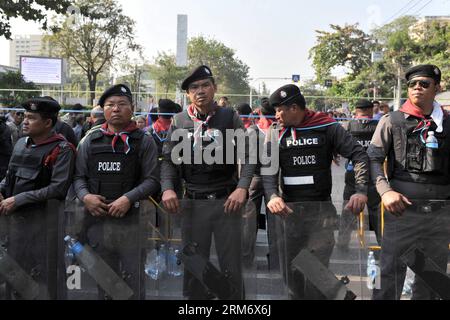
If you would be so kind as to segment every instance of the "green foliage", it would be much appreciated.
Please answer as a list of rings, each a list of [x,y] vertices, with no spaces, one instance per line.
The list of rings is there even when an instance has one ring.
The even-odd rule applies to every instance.
[[[182,81],[190,71],[201,65],[208,65],[212,70],[217,83],[219,92],[223,93],[242,94],[248,94],[249,91],[248,78],[249,67],[240,60],[235,57],[235,51],[217,40],[200,37],[195,37],[190,40],[188,46],[188,68],[176,66],[176,58],[173,54],[165,52],[159,53],[155,60],[155,64],[150,67],[150,74],[157,80],[158,90],[165,93],[174,92],[179,88]]]
[[[7,39],[11,39],[11,31],[10,18],[21,18],[27,21],[35,21],[39,22],[44,30],[47,30],[48,20],[47,11],[52,11],[58,13],[65,13],[71,4],[71,1],[67,0],[60,0],[56,1],[52,0],[29,0],[25,1],[9,0],[2,0],[0,3],[0,35]]]
[[[185,67],[178,67],[176,63],[176,58],[174,55],[163,52],[164,53],[159,53],[155,61],[155,65],[153,69],[153,73],[156,79],[162,90],[166,95],[170,92],[175,92],[177,87],[180,87],[180,84],[186,75],[188,71]]]
[[[353,74],[357,74],[366,66],[367,62],[370,58],[372,44],[368,35],[358,28],[358,24],[353,25],[346,25],[343,27],[336,25],[330,25],[333,32],[317,31],[317,44],[310,51],[310,58],[312,58],[318,79],[322,81],[329,77],[333,69],[339,66],[347,67],[351,70]]]
[[[397,84],[398,74],[403,79],[403,75],[408,68],[416,64],[431,63],[440,67],[443,73],[443,86],[448,86],[450,79],[450,44],[449,24],[436,22],[423,24],[418,24],[416,17],[404,16],[373,31],[370,36],[364,34],[361,30],[357,30],[357,25],[341,27],[331,25],[334,32],[328,32],[318,31],[318,43],[311,51],[311,55],[319,83],[330,75],[334,68],[341,66],[347,66],[351,71],[346,77],[338,81],[334,81],[334,86],[326,91],[327,95],[344,97],[351,101],[361,97],[373,97],[374,88],[376,88],[377,97],[393,97],[392,91]],[[370,51],[383,51],[383,58],[381,62],[371,63]],[[358,63],[350,62],[348,58],[358,54],[358,50],[363,50]],[[348,43],[352,43],[357,47],[349,47]],[[404,94],[407,89],[403,88]]]
[[[8,72],[6,73],[0,74],[0,88],[5,89],[18,89],[37,90],[35,91],[0,91],[0,104],[10,107],[14,107],[34,96],[39,96],[39,90],[34,84],[30,82],[26,82],[20,72]]]
[[[201,36],[190,39],[188,46],[188,50],[189,68],[192,69],[204,64],[209,66],[212,70],[217,81],[220,92],[239,94],[246,94],[249,92],[248,77],[249,67],[243,62],[235,56],[235,51],[217,40],[205,38]]]
[[[133,51],[139,51],[141,47],[134,42],[135,22],[129,17],[124,15],[122,7],[115,0],[76,0],[74,5],[80,9],[81,14],[72,19],[58,21],[52,28],[53,34],[48,37],[49,42],[54,49],[54,53],[68,59],[83,70],[88,80],[90,91],[95,91],[99,74],[108,67],[113,67],[116,61],[128,55]],[[95,93],[91,93],[91,99],[95,99]]]

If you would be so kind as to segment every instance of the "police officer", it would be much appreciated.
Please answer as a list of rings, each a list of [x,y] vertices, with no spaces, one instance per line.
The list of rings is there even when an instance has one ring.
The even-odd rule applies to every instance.
[[[247,129],[253,125],[254,123],[253,119],[251,117],[253,111],[249,104],[245,103],[241,103],[236,106],[235,109],[239,116],[240,116],[245,128]]]
[[[0,112],[0,182],[5,177],[12,152],[13,146],[11,137],[12,137],[11,131],[9,127],[6,123],[5,116]]]
[[[81,143],[81,138],[82,140],[90,130],[105,123],[104,113],[102,108],[99,106],[95,106],[97,107],[93,108],[90,114],[90,119],[83,126],[82,133],[80,141]]]
[[[346,130],[367,150],[379,121],[373,120],[373,103],[368,100],[359,100],[355,106],[355,117],[347,123],[343,125]],[[379,196],[373,183],[369,183],[368,196],[369,228],[375,232],[378,243],[381,244],[381,232],[379,228],[380,208],[381,199]],[[352,214],[344,209],[341,216],[339,235],[337,245],[339,248],[346,249],[350,240],[351,232],[355,225],[356,219]],[[355,186],[355,179],[353,165],[352,161],[347,161],[345,166],[346,170],[345,177],[345,187],[343,197],[344,201],[348,201],[352,195],[356,193]]]
[[[22,124],[24,116],[24,113],[21,111],[14,111],[10,113],[13,120],[7,123],[11,131],[11,135],[13,147],[17,142],[17,140],[23,136],[22,129]]]
[[[64,200],[72,180],[75,157],[75,148],[69,144],[63,136],[57,134],[53,131],[60,108],[59,103],[50,98],[35,98],[24,103],[22,107],[26,110],[23,125],[23,132],[27,137],[19,139],[13,151],[6,178],[0,185],[0,215],[8,215],[10,228],[8,252],[19,264],[40,285],[42,290],[36,298],[41,299],[56,299],[57,271],[57,231],[59,211],[57,207],[46,208],[46,201],[53,200]],[[21,298],[16,292],[15,298]]]
[[[306,101],[299,88],[294,85],[286,85],[275,91],[270,98],[270,104],[276,108],[276,120],[281,131],[275,130],[270,132],[271,136],[268,143],[279,143],[279,154],[271,154],[272,162],[279,158],[279,173],[281,177],[281,194],[279,190],[279,175],[263,175],[263,182],[266,194],[269,200],[268,207],[272,214],[284,216],[287,220],[285,234],[276,236],[281,240],[285,238],[286,257],[281,261],[289,266],[302,249],[308,249],[321,261],[323,265],[327,266],[334,247],[334,234],[336,214],[336,210],[331,201],[332,180],[331,169],[333,154],[337,153],[351,160],[355,167],[355,185],[356,193],[352,195],[346,208],[355,214],[359,214],[364,208],[367,202],[367,187],[369,176],[367,155],[361,145],[352,139],[351,135],[333,119],[322,113],[316,113],[306,108]],[[286,266],[284,275],[288,282],[291,298],[296,299],[323,299],[323,296],[312,287],[300,272],[293,272],[291,268]],[[302,209],[298,217],[290,216],[294,211],[287,206],[285,202],[302,202]]]
[[[448,212],[432,201],[449,199],[450,195],[450,166],[449,162],[450,146],[450,120],[439,104],[434,99],[440,89],[441,71],[436,65],[418,65],[407,71],[406,76],[408,87],[408,99],[401,109],[382,118],[368,150],[371,166],[371,174],[386,210],[384,234],[381,257],[381,288],[373,292],[373,298],[379,300],[395,300],[400,299],[406,272],[406,266],[400,257],[414,244],[418,245],[445,274],[447,267],[448,246],[450,234]],[[430,299],[434,298],[430,290],[417,277],[413,291],[413,299]],[[438,141],[439,148],[435,149],[427,148],[426,141],[432,131]],[[384,175],[383,164],[387,156],[388,162],[388,178]],[[431,201],[430,206],[423,204]]]
[[[178,106],[176,103],[169,99],[160,99],[158,106],[158,111],[159,115],[156,121],[153,122],[149,129],[150,134],[152,135],[158,147],[158,155],[161,156],[162,152],[163,145],[167,138],[168,133],[171,125],[173,116],[179,111]]]
[[[193,148],[192,157],[180,165],[186,189],[185,198],[195,200],[216,200],[207,207],[199,208],[194,205],[191,216],[185,215],[184,242],[197,243],[199,251],[206,257],[210,257],[211,237],[214,233],[217,251],[222,272],[228,272],[236,290],[230,299],[243,299],[241,264],[241,217],[233,212],[239,212],[247,200],[248,189],[255,167],[247,164],[242,165],[241,178],[238,179],[237,161],[231,164],[225,162],[208,165],[203,156],[200,162],[195,162],[195,154],[200,153],[212,143],[216,143],[216,150],[222,147],[224,160],[227,153],[228,144],[220,144],[216,138],[226,136],[226,130],[244,129],[243,125],[237,114],[231,108],[221,108],[213,101],[217,88],[213,74],[208,66],[200,66],[182,82],[182,89],[186,91],[192,103],[187,110],[175,116],[171,130],[163,149],[163,160],[161,174],[163,196],[162,201],[165,207],[171,212],[177,212],[180,207],[179,201],[174,186],[179,179],[177,167],[172,161],[172,152],[179,140],[171,137],[182,130],[185,135],[182,140],[187,141],[188,148]],[[202,284],[189,273],[185,271],[185,294],[191,299],[204,299],[210,298]],[[225,202],[224,207],[216,205],[222,200]]]
[[[265,198],[263,203],[264,191],[261,174],[261,162],[259,162],[249,189],[249,201],[246,206],[246,212],[244,216],[244,231],[243,252],[244,266],[250,267],[254,260],[258,228],[267,230],[269,248],[268,261],[270,270],[274,270],[278,268],[278,252],[275,240],[275,229],[274,218],[266,212],[266,216],[262,215],[262,205],[266,206],[269,200]],[[275,121],[275,109],[269,104],[269,98],[261,98],[261,107],[258,111],[259,118],[256,119],[255,124],[250,127],[258,139],[257,144],[258,148],[259,160],[262,159],[263,148],[260,147],[264,145],[268,131]],[[265,219],[267,219],[267,228]]]
[[[106,121],[101,127],[91,130],[81,143],[78,150],[74,183],[75,191],[78,197],[84,204],[87,211],[82,237],[87,233],[87,239],[82,239],[88,241],[119,276],[123,276],[126,282],[134,292],[132,299],[145,299],[143,276],[143,255],[140,238],[138,201],[147,199],[150,194],[159,191],[159,170],[157,158],[157,149],[152,137],[137,128],[135,122],[131,121],[133,113],[133,102],[131,92],[127,86],[120,84],[112,87],[104,92],[99,101],[99,105],[103,108]],[[99,288],[99,299],[109,298]]]

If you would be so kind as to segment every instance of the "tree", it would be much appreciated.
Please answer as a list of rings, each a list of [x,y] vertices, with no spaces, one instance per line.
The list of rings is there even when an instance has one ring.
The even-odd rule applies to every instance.
[[[81,15],[74,19],[70,19],[70,23],[63,21],[56,22],[55,26],[52,28],[53,34],[48,36],[48,40],[55,48],[56,53],[66,58],[80,67],[86,75],[91,93],[91,101],[95,100],[95,94],[98,77],[100,73],[109,67],[113,67],[116,61],[134,51],[139,51],[141,47],[134,42],[135,21],[123,14],[122,8],[115,0],[76,0],[75,4],[80,10]]]
[[[48,11],[52,11],[59,14],[66,13],[70,9],[71,1],[67,0],[61,0],[57,1],[49,0],[30,0],[26,1],[8,0],[2,0],[0,4],[0,35],[10,40],[12,35],[10,21],[11,18],[21,18],[27,21],[35,21],[39,22],[44,30],[46,30],[48,25]]]
[[[160,86],[162,86],[163,92],[167,95],[172,89],[174,93],[177,87],[186,75],[187,71],[187,68],[177,66],[176,61],[176,57],[172,54],[163,52],[158,54],[157,58],[155,60],[154,73],[157,81]]]
[[[201,65],[208,65],[212,70],[219,86],[219,90],[224,93],[243,94],[247,94],[249,91],[248,77],[249,67],[235,56],[235,51],[217,40],[205,38],[201,36],[190,39],[188,46],[188,57],[190,70]]]
[[[353,25],[346,25],[342,27],[337,25],[330,25],[332,32],[321,31],[317,30],[317,43],[310,51],[310,59],[312,58],[318,80],[322,81],[331,75],[332,70],[338,66],[347,67],[356,75],[365,67],[370,59],[371,49],[373,45],[370,36],[358,28],[358,24]]]
[[[391,74],[393,78],[401,77],[412,64],[414,60],[415,55],[419,49],[418,45],[411,37],[410,29],[417,21],[416,17],[405,16],[392,21],[394,22],[389,23],[374,31],[374,37],[382,48],[384,48],[384,63],[386,67],[386,71]]]
[[[415,60],[425,63],[433,64],[439,66],[442,72],[443,85],[450,85],[450,49],[449,45],[450,41],[450,24],[446,23],[441,23],[437,21],[425,24],[421,30],[419,28],[419,34],[416,40],[419,46],[419,48],[415,57]]]
[[[339,32],[331,33],[318,32],[318,44],[311,50],[317,77],[322,84],[323,77],[329,75],[333,69],[339,66],[349,66],[352,72],[342,79],[335,81],[333,86],[325,94],[342,97],[350,101],[363,97],[373,97],[375,89],[377,97],[391,97],[393,89],[398,85],[398,79],[403,80],[405,71],[414,64],[431,63],[438,65],[443,72],[444,84],[450,80],[450,60],[448,23],[435,23],[418,24],[416,17],[406,16],[397,19],[392,22],[374,30],[371,35],[362,37],[360,42],[360,48],[368,48],[364,55],[365,62],[361,68],[351,68],[351,64],[342,62],[345,57],[353,57],[357,55],[357,50],[349,51],[348,46],[343,45],[351,41],[344,37],[341,44],[337,37]],[[383,51],[383,57],[381,61],[371,63],[368,54],[372,51]],[[334,30],[341,30],[345,28],[336,26]],[[361,47],[364,41],[368,44]],[[406,90],[403,85],[403,95]]]
[[[0,88],[5,89],[12,89],[11,91],[0,91],[0,103],[8,107],[15,107],[22,103],[28,99],[39,94],[39,89],[31,82],[25,82],[23,75],[19,72],[9,72],[0,74]],[[17,89],[36,90],[35,92],[31,91],[18,91],[13,89]]]

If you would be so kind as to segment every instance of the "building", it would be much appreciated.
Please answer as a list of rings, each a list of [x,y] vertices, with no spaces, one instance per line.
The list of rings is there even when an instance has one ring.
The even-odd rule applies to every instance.
[[[20,35],[22,36],[17,36],[12,40],[10,42],[10,66],[20,68],[20,56],[49,56],[49,51],[48,46],[44,43],[43,39],[44,35]]]
[[[417,21],[414,25],[410,27],[409,31],[412,38],[413,39],[417,41],[422,40],[424,40],[424,37],[426,29],[429,26],[433,23],[445,24],[450,25],[450,15],[446,15],[448,16],[426,16]]]
[[[8,66],[0,65],[0,74],[8,72],[19,72],[19,68],[13,67]]]

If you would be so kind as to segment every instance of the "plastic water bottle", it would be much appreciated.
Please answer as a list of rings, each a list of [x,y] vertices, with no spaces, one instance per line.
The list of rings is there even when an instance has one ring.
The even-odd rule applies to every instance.
[[[67,236],[64,239],[68,247],[82,267],[84,267],[88,273],[103,290],[111,297],[115,300],[127,300],[133,296],[134,292],[119,275],[117,275],[111,267],[88,245],[82,245],[77,239]]]
[[[163,275],[167,270],[167,254],[166,249],[164,244],[160,244],[162,245],[157,249],[155,248],[148,253],[146,258],[145,269],[146,274],[153,280],[157,280],[161,279]]]
[[[170,276],[177,277],[181,276],[183,272],[182,273],[181,263],[179,263],[178,254],[179,256],[179,251],[177,248],[171,247],[169,248],[168,257],[168,273]]]
[[[158,260],[157,258],[159,270],[161,274],[167,272],[167,258],[168,254],[167,253],[167,249],[164,244],[161,244],[161,245],[158,252]]]
[[[429,132],[428,133],[428,137],[426,141],[426,147],[432,149],[437,149],[439,148],[439,144],[437,138],[435,136],[435,132],[431,131]]]
[[[161,276],[158,265],[158,252],[156,248],[155,248],[149,252],[148,253],[146,259],[145,268],[145,272],[150,278],[154,280],[158,280]]]
[[[376,283],[379,276],[378,271],[378,267],[376,264],[375,256],[373,251],[370,251],[368,256],[367,265],[367,278],[368,276],[367,283],[367,287],[371,290],[376,289]]]
[[[75,262],[75,256],[71,249],[70,250],[69,246],[66,246],[65,250],[64,255],[65,264],[66,268],[74,264]]]

